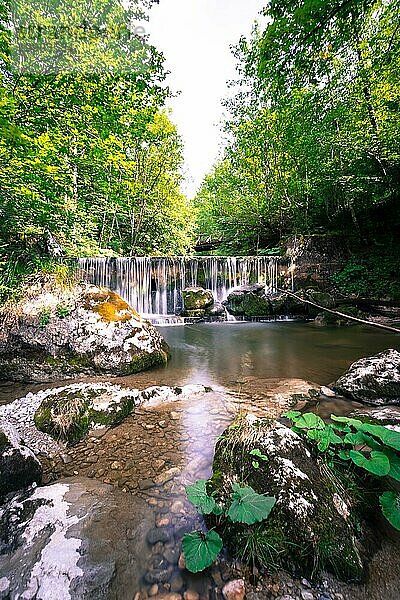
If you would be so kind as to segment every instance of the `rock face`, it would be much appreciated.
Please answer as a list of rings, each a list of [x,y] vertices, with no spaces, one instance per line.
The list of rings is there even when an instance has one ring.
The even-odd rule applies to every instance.
[[[1,315],[0,352],[0,378],[18,381],[53,381],[79,375],[107,374],[124,375],[141,371],[157,366],[166,364],[169,356],[168,346],[152,324],[142,320],[136,312],[114,292],[87,284],[77,284],[65,289],[58,286],[50,277],[27,289],[22,300],[15,306],[4,309]]]
[[[257,556],[264,556],[266,561],[271,560],[286,568],[299,568],[303,574],[311,574],[326,569],[331,570],[344,578],[359,579],[363,572],[363,564],[358,543],[355,536],[355,522],[353,518],[350,498],[343,495],[343,488],[333,473],[313,458],[302,438],[290,429],[279,423],[265,419],[259,420],[251,415],[237,419],[218,441],[215,453],[211,486],[223,503],[230,495],[232,482],[242,481],[245,473],[245,482],[260,494],[275,496],[276,504],[267,520],[251,526],[226,522],[222,532],[223,538],[234,553],[240,556],[248,554],[248,548],[255,544]],[[260,460],[258,466],[254,466],[254,457],[249,453],[257,448],[268,460]]]
[[[391,404],[400,405],[400,353],[393,349],[388,349],[374,356],[360,359],[351,365],[347,372],[338,379],[332,386],[335,391],[351,399],[376,405]]]
[[[145,536],[141,531],[149,512],[145,502],[137,497],[127,495],[95,480],[79,478],[73,478],[45,487],[38,488],[19,495],[0,509],[0,599],[17,598],[51,600],[105,600],[109,598],[132,598],[139,587],[138,577],[140,556],[143,551],[139,540]],[[127,536],[127,527],[131,533]]]
[[[15,428],[4,420],[0,418],[0,501],[10,492],[17,491],[34,483],[40,483],[42,475],[42,468],[40,463],[31,450],[24,445],[23,441]]]

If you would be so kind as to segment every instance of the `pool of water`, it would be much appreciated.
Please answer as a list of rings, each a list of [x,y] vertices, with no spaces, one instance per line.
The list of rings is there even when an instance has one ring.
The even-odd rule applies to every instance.
[[[171,327],[158,327],[170,346],[172,357],[168,367],[117,379],[123,385],[142,388],[152,385],[183,385],[189,383],[201,383],[206,385],[227,387],[236,390],[246,380],[260,381],[261,386],[265,380],[299,378],[324,386],[337,379],[355,360],[389,348],[400,349],[400,336],[368,327],[324,328],[313,323],[285,322],[255,323],[243,322],[239,323],[208,323]],[[37,391],[46,387],[55,387],[63,382],[45,384],[18,384],[10,382],[0,382],[0,403],[6,403],[31,391]],[[89,378],[89,382],[110,380],[109,376]]]
[[[264,379],[273,378],[301,378],[321,384],[328,384],[336,379],[353,361],[391,347],[400,349],[400,336],[366,327],[326,328],[318,326],[314,323],[283,322],[271,323],[245,323],[213,323],[160,328],[172,350],[172,359],[164,374],[172,381],[179,383],[197,382],[207,384],[217,383],[225,385],[232,381],[251,376]]]

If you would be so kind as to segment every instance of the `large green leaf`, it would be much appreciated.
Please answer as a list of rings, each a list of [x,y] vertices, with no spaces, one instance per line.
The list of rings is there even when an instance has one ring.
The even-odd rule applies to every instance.
[[[388,475],[395,480],[400,482],[400,456],[394,452],[388,449],[386,449],[383,451],[389,460],[390,466],[390,470]]]
[[[377,437],[386,445],[390,447],[400,451],[400,433],[387,428],[387,427],[365,423],[360,427],[360,431],[366,432]]]
[[[190,571],[194,573],[201,571],[211,565],[217,557],[222,548],[223,544],[221,537],[214,531],[210,531],[206,534],[198,531],[189,534],[185,534],[182,539],[182,546],[186,561],[186,568]]]
[[[368,457],[362,453],[354,450],[350,450],[349,455],[352,461],[358,466],[363,468],[373,474],[380,476],[384,476],[388,474],[390,470],[390,464],[389,460],[386,455],[381,452],[377,452],[375,451],[371,452],[370,457]]]
[[[320,452],[325,452],[329,447],[332,443],[334,445],[342,443],[342,439],[335,433],[333,427],[328,425],[322,430],[319,429],[309,430],[307,434],[307,437],[318,442],[318,448]]]
[[[300,417],[302,413],[299,411],[287,411],[280,416],[283,417],[284,417],[294,421],[299,417]]]
[[[389,491],[382,494],[380,498],[380,502],[382,509],[383,514],[393,527],[400,531],[400,493],[391,491]]]
[[[373,450],[381,451],[382,447],[374,438],[367,434],[360,431],[355,432],[357,433],[348,433],[344,438],[344,442],[351,445],[356,446],[366,445]]]
[[[275,497],[268,497],[258,494],[250,487],[241,487],[237,484],[232,484],[233,494],[231,495],[232,503],[227,514],[230,519],[234,522],[240,522],[250,525],[264,520],[267,518],[276,502]]]
[[[295,419],[294,423],[296,428],[303,429],[324,429],[325,425],[324,421],[317,415],[313,413],[306,413]]]
[[[186,486],[186,492],[188,500],[203,514],[210,514],[216,510],[216,503],[213,497],[209,496],[206,488],[207,480],[199,480],[194,484]]]
[[[356,419],[348,418],[350,417],[336,416],[332,414],[331,415],[331,419],[336,422],[352,426],[356,428],[357,428],[363,425],[362,421]]]

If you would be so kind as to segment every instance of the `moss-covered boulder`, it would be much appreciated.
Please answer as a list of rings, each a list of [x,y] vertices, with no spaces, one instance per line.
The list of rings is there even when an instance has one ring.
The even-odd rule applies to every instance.
[[[380,405],[391,404],[400,405],[400,352],[394,349],[388,349],[374,356],[363,358],[353,363],[346,372],[331,386],[338,393],[350,399],[376,405]]]
[[[34,421],[37,428],[57,439],[73,444],[83,439],[90,429],[114,426],[119,423],[131,413],[140,400],[139,390],[130,390],[104,383],[105,384],[75,384],[53,390],[41,403],[34,415]]]
[[[212,308],[214,301],[213,293],[209,290],[204,289],[200,287],[190,287],[183,290],[182,294],[185,312],[197,310],[206,310]]]
[[[209,492],[214,491],[217,498],[226,503],[232,491],[232,483],[237,482],[250,486],[258,493],[276,498],[276,503],[267,520],[250,526],[228,520],[218,527],[225,542],[233,554],[268,567],[274,565],[312,576],[325,568],[345,579],[359,580],[363,575],[364,569],[360,543],[357,538],[358,523],[353,514],[352,500],[332,471],[312,457],[304,439],[287,427],[275,421],[257,419],[251,415],[246,417],[240,416],[220,437],[216,447]],[[255,449],[264,457],[259,460],[250,453]]]
[[[42,468],[41,464],[32,451],[26,446],[15,428],[4,420],[0,418],[0,501],[10,492],[16,491],[35,483],[40,483],[42,476]]]
[[[79,375],[92,375],[101,374],[126,375],[166,364],[169,357],[169,349],[161,335],[150,322],[146,321],[116,293],[110,290],[82,283],[61,286],[50,276],[25,289],[23,299],[16,304],[4,306],[0,314],[0,378],[19,381],[39,381],[43,382],[64,379]]]
[[[272,313],[272,308],[269,300],[265,294],[265,286],[261,284],[254,284],[256,285],[243,286],[232,291],[228,296],[226,304],[229,312],[235,316],[243,316],[248,318],[257,317],[269,317]]]

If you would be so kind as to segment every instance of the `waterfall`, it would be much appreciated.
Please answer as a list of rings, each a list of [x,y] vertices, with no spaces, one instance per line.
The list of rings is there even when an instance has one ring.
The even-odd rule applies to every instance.
[[[269,293],[275,293],[282,277],[286,282],[291,276],[288,270],[288,260],[280,257],[175,257],[167,258],[145,257],[121,258],[79,258],[79,266],[86,280],[93,284],[109,288],[115,291],[141,314],[147,317],[154,317],[162,315],[178,315],[182,309],[182,290],[190,286],[194,287],[199,286],[211,290],[216,301],[221,302],[226,299],[231,290],[237,287],[254,283],[263,283]]]

